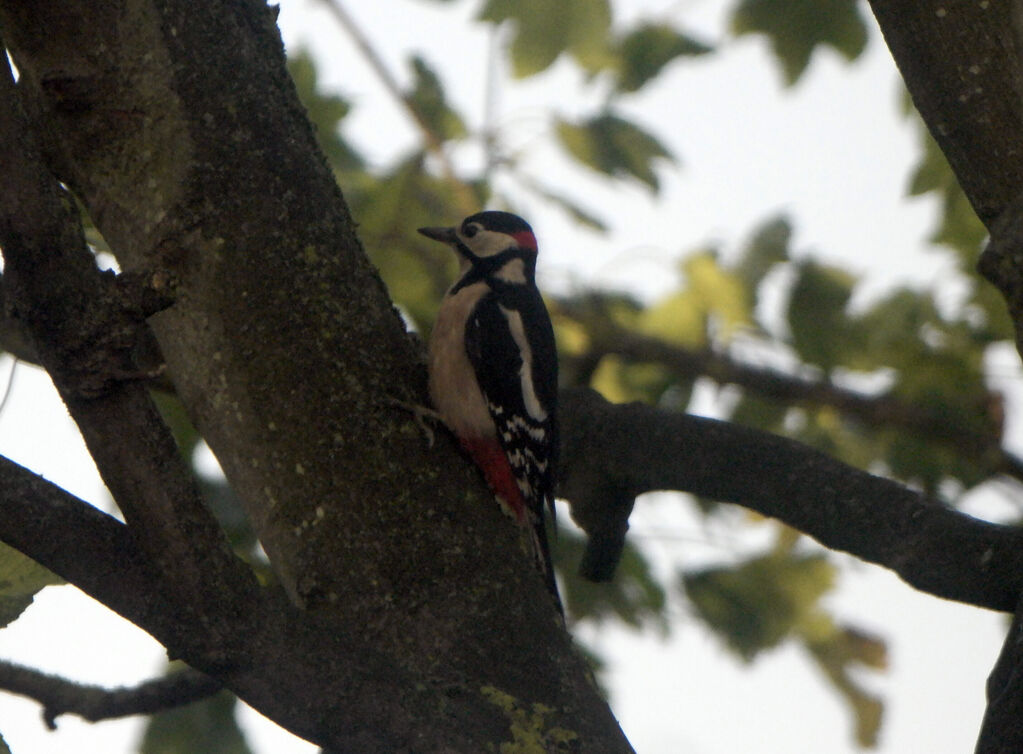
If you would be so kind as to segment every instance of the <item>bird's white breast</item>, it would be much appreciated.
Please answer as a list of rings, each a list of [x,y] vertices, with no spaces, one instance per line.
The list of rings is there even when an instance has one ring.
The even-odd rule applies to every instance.
[[[495,437],[496,433],[485,399],[478,387],[475,371],[465,351],[465,325],[472,310],[489,289],[485,283],[480,282],[465,287],[443,299],[429,343],[429,391],[435,408],[454,433],[461,437]]]

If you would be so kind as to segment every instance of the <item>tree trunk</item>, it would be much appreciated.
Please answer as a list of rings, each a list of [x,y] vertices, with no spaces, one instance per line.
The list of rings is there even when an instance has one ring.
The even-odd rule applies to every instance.
[[[225,614],[174,623],[123,602],[122,612],[282,726],[337,751],[483,751],[509,741],[540,750],[629,751],[629,746],[578,657],[519,540],[474,472],[446,439],[433,449],[394,399],[424,401],[421,357],[361,249],[344,201],[319,151],[287,74],[274,12],[258,1],[4,2],[0,2],[2,32],[20,73],[18,89],[53,174],[79,197],[127,274],[173,290],[173,305],[150,319],[177,393],[240,496],[284,590],[224,596]],[[183,582],[157,567],[152,575],[174,610],[197,602]],[[202,631],[209,624],[237,629],[231,640],[202,642],[201,652],[181,634]],[[136,526],[126,537],[144,546],[150,533]]]
[[[1018,0],[971,2],[967,0],[924,0],[910,3],[893,0],[871,0],[871,5],[916,106],[955,173],[972,206],[992,235],[979,261],[980,272],[1003,292],[1015,326],[1017,349],[1023,355],[1023,59],[1023,4]],[[1023,602],[1017,603],[1015,620],[997,664],[988,681],[988,707],[976,751],[985,754],[1019,751],[1023,743],[1023,710],[1018,702],[1023,696],[1023,659],[1019,641]]]

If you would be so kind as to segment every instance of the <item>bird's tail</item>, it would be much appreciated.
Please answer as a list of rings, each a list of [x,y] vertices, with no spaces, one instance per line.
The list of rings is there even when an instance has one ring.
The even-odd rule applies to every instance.
[[[548,591],[552,596],[560,614],[564,617],[564,610],[557,586],[551,553],[544,517],[538,516],[532,522],[531,531],[534,553],[537,565],[543,576]]]

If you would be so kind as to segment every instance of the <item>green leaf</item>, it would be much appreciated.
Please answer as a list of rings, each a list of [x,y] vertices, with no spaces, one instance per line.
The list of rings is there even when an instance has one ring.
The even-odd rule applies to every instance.
[[[691,348],[703,348],[707,342],[707,311],[704,305],[703,297],[688,288],[684,288],[657,301],[642,313],[638,325],[642,332],[669,342]]]
[[[754,558],[734,567],[712,568],[683,575],[683,586],[697,613],[744,661],[751,661],[759,652],[773,647],[821,618],[818,601],[834,585],[834,568],[824,555],[794,557],[771,554]]]
[[[789,250],[792,234],[792,227],[787,217],[777,216],[764,222],[756,229],[744,248],[741,256],[734,266],[734,274],[745,285],[751,319],[757,312],[763,281],[776,266],[789,260]],[[757,316],[757,326],[767,327]]]
[[[850,362],[850,366],[868,371],[883,366],[906,367],[915,368],[919,366],[918,362],[930,350],[924,339],[925,328],[942,328],[945,324],[938,312],[930,293],[903,287],[894,290],[870,306],[858,319],[867,334],[863,357]]]
[[[139,748],[139,754],[191,754],[195,752],[216,752],[220,754],[253,754],[235,718],[236,697],[228,691],[223,691],[204,700],[154,715],[150,720]]]
[[[666,604],[665,591],[650,570],[650,565],[638,550],[630,544],[626,544],[613,581],[599,584],[585,580],[575,572],[575,565],[581,562],[586,544],[584,538],[572,531],[559,530],[557,542],[557,555],[560,563],[572,564],[561,574],[563,585],[562,596],[568,612],[575,621],[586,619],[598,623],[615,618],[636,629],[652,625],[665,636],[671,628],[665,612]]]
[[[371,260],[379,270],[392,296],[422,333],[427,331],[441,297],[453,280],[456,261],[449,249],[416,233],[416,227],[454,223],[465,214],[456,204],[449,184],[424,172],[422,153],[401,162],[381,177],[368,177],[348,194],[354,214],[360,221],[360,236]],[[481,206],[486,202],[481,195],[479,202]]]
[[[759,225],[748,242],[736,267],[736,272],[747,284],[754,291],[774,266],[789,260],[789,250],[792,234],[792,225],[786,216],[781,215],[770,219]]]
[[[617,77],[617,88],[624,92],[635,92],[660,73],[663,68],[678,57],[703,55],[713,51],[712,47],[676,30],[665,24],[646,23],[641,25],[629,33],[618,42],[619,66]]]
[[[316,67],[312,57],[304,50],[288,58],[288,69],[295,84],[298,95],[306,109],[310,119],[316,128],[317,141],[334,170],[359,170],[364,168],[365,162],[358,153],[340,134],[341,121],[350,113],[351,107],[349,102],[336,94],[324,94],[318,87]]]
[[[163,420],[170,430],[182,455],[189,462],[202,439],[187,413],[181,401],[175,394],[162,391],[153,391],[152,396]]]
[[[670,388],[686,391],[685,402],[688,403],[688,393],[692,386],[691,382],[684,385],[666,369],[656,364],[634,364],[626,362],[614,355],[609,355],[602,358],[590,377],[590,385],[612,403],[624,403],[639,401],[657,405],[666,391]]]
[[[940,226],[928,239],[934,243],[949,246],[962,254],[966,263],[972,265],[979,256],[987,237],[987,230],[978,217],[962,189],[956,184],[956,188],[946,191],[942,199],[943,209]]]
[[[987,230],[978,218],[940,148],[921,121],[917,119],[923,147],[921,157],[911,176],[907,193],[913,197],[929,193],[936,194],[942,206],[939,225],[929,238],[932,242],[949,246],[959,254],[964,266],[972,271],[987,235]]]
[[[603,220],[590,212],[575,201],[560,192],[545,186],[535,180],[521,175],[520,180],[532,191],[548,202],[558,207],[576,222],[591,229],[602,233],[607,231],[608,227]]]
[[[789,412],[789,407],[780,401],[764,399],[753,392],[747,390],[742,392],[738,401],[731,413],[729,420],[733,423],[762,429],[783,435],[784,422]]]
[[[683,267],[688,287],[692,291],[699,297],[700,303],[715,327],[714,333],[719,340],[727,341],[735,331],[750,322],[751,312],[744,285],[732,272],[722,267],[714,253],[705,252],[692,255],[685,260]]]
[[[858,744],[866,749],[876,747],[884,709],[882,701],[862,688],[852,671],[857,664],[879,670],[887,669],[887,647],[885,642],[880,638],[850,627],[836,628],[820,640],[807,640],[806,646],[815,661],[849,705],[855,720],[855,736]]]
[[[919,196],[932,191],[944,192],[952,184],[956,182],[954,175],[946,159],[934,139],[925,128],[919,128],[922,136],[922,154],[919,162],[912,171],[906,193],[911,196]]]
[[[984,321],[978,326],[978,335],[988,342],[1003,340],[1012,340],[1015,336],[1015,328],[1009,315],[1005,298],[997,288],[985,280],[978,279],[973,281],[973,292],[968,303],[983,313]]]
[[[412,91],[408,96],[408,100],[430,131],[442,141],[466,137],[467,130],[463,119],[447,104],[441,81],[434,72],[420,56],[412,56],[411,63],[415,78]]]
[[[638,327],[644,333],[672,342],[692,347],[704,347],[711,331],[720,341],[727,341],[738,328],[750,322],[750,309],[744,285],[732,272],[721,267],[714,252],[701,252],[689,256],[683,263],[685,283],[682,289],[661,299],[643,312],[638,321]]]
[[[64,584],[62,579],[17,550],[0,542],[0,627],[6,626],[16,619],[32,602],[35,595],[46,586]]]
[[[788,309],[788,321],[795,347],[803,360],[830,369],[843,362],[843,358],[851,351],[857,349],[858,343],[848,318],[846,309],[857,278],[842,270],[806,260],[798,266],[798,277],[791,291]]]
[[[733,13],[732,28],[736,35],[763,33],[770,41],[773,51],[780,62],[788,85],[794,84],[805,70],[817,45],[829,45],[849,60],[855,60],[866,47],[867,31],[857,0],[742,0]]]
[[[506,21],[513,23],[515,28],[510,44],[510,53],[514,75],[520,78],[531,76],[546,70],[564,52],[569,52],[587,71],[596,72],[613,62],[608,46],[611,18],[609,0],[559,0],[553,3],[546,0],[488,0],[480,12],[479,19],[497,24]]]
[[[557,135],[565,149],[580,162],[597,171],[616,178],[633,177],[648,185],[655,193],[659,187],[659,181],[653,169],[653,162],[659,158],[674,162],[673,156],[659,140],[633,123],[606,111],[606,113],[578,124],[559,119],[556,124]]]

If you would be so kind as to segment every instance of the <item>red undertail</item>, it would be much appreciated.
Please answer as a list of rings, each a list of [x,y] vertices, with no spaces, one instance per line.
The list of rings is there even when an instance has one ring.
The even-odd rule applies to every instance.
[[[460,442],[476,464],[483,471],[487,482],[502,504],[513,514],[520,525],[526,524],[526,503],[504,452],[496,439],[482,438],[461,438]]]
[[[461,443],[478,467],[482,469],[487,482],[504,509],[512,513],[520,526],[529,525],[537,567],[543,575],[548,591],[552,596],[559,612],[563,615],[564,611],[559,595],[541,507],[532,515],[528,515],[526,501],[516,481],[511,467],[503,450],[496,439],[474,438],[470,439],[460,438]]]

